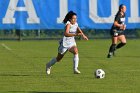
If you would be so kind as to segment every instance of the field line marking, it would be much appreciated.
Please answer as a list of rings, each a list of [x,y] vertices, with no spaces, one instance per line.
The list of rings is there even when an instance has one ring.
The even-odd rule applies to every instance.
[[[1,45],[6,49],[10,51],[12,50],[12,49],[3,43]]]

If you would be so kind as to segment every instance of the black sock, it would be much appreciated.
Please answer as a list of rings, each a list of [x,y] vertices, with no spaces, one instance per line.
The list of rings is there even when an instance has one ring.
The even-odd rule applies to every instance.
[[[113,44],[110,46],[109,53],[113,53],[115,51],[116,45],[117,44]]]
[[[116,48],[117,49],[118,49],[124,46],[126,43],[119,43]]]

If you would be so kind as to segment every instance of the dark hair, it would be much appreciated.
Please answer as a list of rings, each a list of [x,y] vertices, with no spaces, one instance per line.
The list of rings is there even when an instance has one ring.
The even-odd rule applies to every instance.
[[[126,5],[122,4],[119,6],[119,11],[120,13],[121,9]]]
[[[121,9],[126,5],[122,4],[120,6],[119,4],[119,9],[116,15],[116,16],[120,14],[121,10]],[[125,13],[124,12],[124,14],[125,14]]]
[[[69,11],[66,15],[63,21],[63,23],[67,23],[65,22],[70,21],[70,18],[71,20],[73,15],[78,15],[72,11]]]

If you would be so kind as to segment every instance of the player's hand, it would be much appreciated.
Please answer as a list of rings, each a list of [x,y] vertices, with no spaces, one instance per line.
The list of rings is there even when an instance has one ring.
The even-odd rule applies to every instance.
[[[88,40],[88,37],[84,35],[82,35],[85,40]]]
[[[126,29],[126,25],[124,24],[123,23],[120,27],[120,29],[125,30]]]
[[[124,31],[126,29],[126,25],[124,23],[123,28]]]

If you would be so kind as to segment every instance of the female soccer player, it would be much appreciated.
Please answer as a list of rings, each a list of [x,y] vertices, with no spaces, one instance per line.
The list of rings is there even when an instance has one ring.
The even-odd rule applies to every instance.
[[[52,59],[49,63],[46,64],[46,73],[49,74],[50,74],[51,68],[55,63],[60,61],[63,57],[67,51],[68,51],[74,54],[73,63],[74,65],[73,66],[74,74],[78,74],[82,73],[78,70],[79,58],[78,53],[78,49],[76,45],[76,43],[74,37],[77,36],[81,36],[86,40],[88,40],[87,36],[84,35],[84,34],[78,26],[77,19],[77,14],[72,11],[68,12],[63,21],[64,25],[65,23],[65,28],[64,37],[60,40],[59,44],[60,42],[60,45],[58,49],[58,53],[57,57],[53,58]]]
[[[111,56],[114,55],[114,51],[117,49],[118,49],[122,47],[126,44],[126,39],[124,34],[124,30],[126,29],[125,21],[125,17],[126,7],[124,4],[121,4],[119,7],[119,11],[117,13],[115,18],[114,23],[110,31],[110,33],[112,37],[112,43],[110,47],[109,52],[107,56],[107,58],[113,57]],[[119,40],[120,42],[116,47],[116,45]]]

